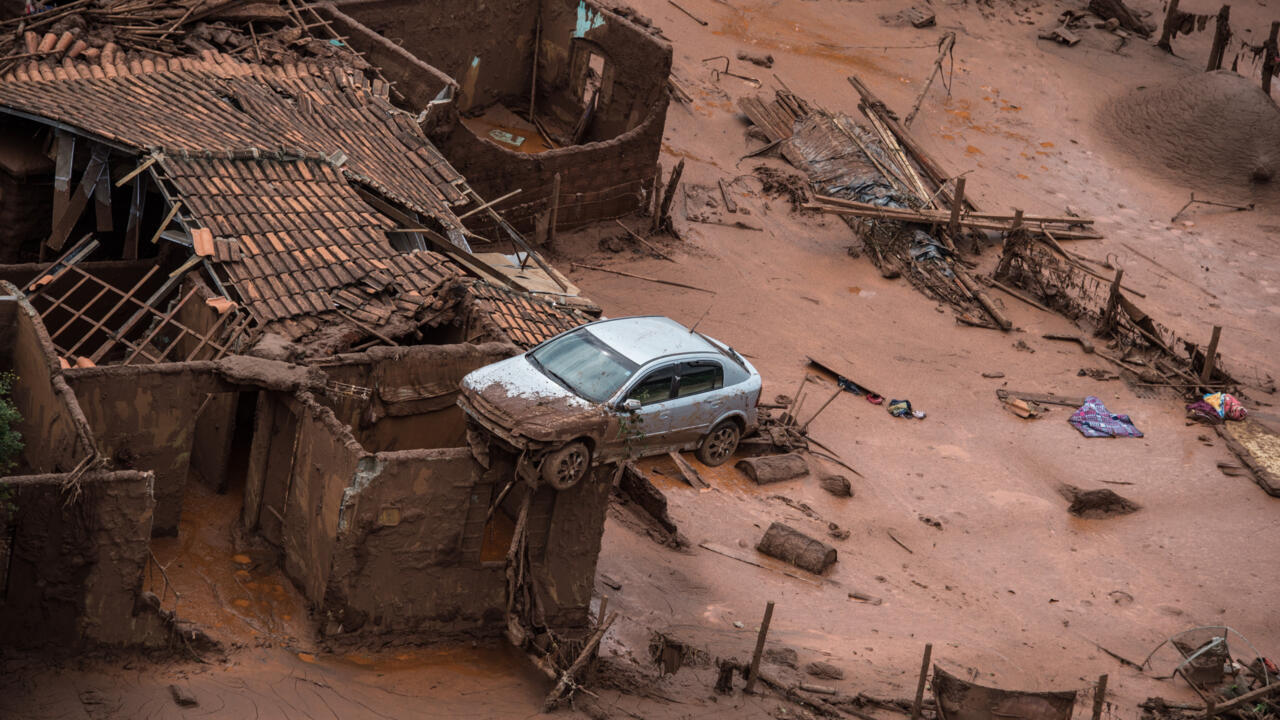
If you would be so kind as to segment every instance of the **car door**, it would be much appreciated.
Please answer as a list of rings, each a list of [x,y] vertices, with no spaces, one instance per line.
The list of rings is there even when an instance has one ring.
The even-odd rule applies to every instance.
[[[698,359],[681,362],[678,368],[674,397],[670,402],[671,427],[668,436],[672,443],[686,444],[696,442],[710,429],[710,425],[724,412],[725,400],[723,392],[724,382],[724,369],[721,361],[714,359]]]
[[[631,384],[623,397],[623,401],[638,400],[642,407],[633,411],[618,410],[620,425],[618,442],[627,445],[631,455],[642,455],[646,450],[663,445],[671,427],[671,407],[676,375],[679,367],[679,363],[668,363],[638,374],[640,378]]]

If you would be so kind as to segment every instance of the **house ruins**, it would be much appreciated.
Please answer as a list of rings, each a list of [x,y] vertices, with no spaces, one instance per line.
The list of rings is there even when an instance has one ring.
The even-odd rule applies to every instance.
[[[608,477],[561,491],[515,482],[514,459],[469,434],[455,394],[463,375],[601,315],[534,247],[563,229],[629,213],[650,203],[665,116],[671,49],[651,28],[596,0],[497,3],[478,25],[467,3],[347,2],[313,6],[203,2],[82,2],[4,22],[0,71],[0,214],[0,370],[13,371],[25,447],[11,476],[0,479],[13,501],[0,529],[0,644],[22,646],[47,642],[164,645],[176,620],[165,598],[144,588],[144,577],[162,571],[149,543],[184,528],[184,500],[194,483],[241,496],[240,529],[271,552],[306,601],[322,636],[510,636],[531,639],[555,664],[567,665],[582,646],[609,489]]]

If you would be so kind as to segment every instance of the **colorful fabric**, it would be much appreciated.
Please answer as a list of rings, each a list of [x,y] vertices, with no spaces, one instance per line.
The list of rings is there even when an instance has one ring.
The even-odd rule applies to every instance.
[[[895,399],[890,401],[887,407],[888,412],[895,417],[911,418],[913,414],[912,408],[909,400],[897,400]]]
[[[1088,396],[1083,405],[1070,416],[1069,422],[1086,437],[1143,437],[1143,433],[1136,427],[1127,415],[1112,414],[1096,396]]]
[[[1247,411],[1241,403],[1230,394],[1220,392],[1204,395],[1202,401],[1215,409],[1219,417],[1232,420],[1243,420],[1247,415]]]
[[[1199,400],[1186,406],[1187,418],[1211,425],[1222,424],[1222,419],[1219,415],[1217,409],[1209,403],[1203,400]]]

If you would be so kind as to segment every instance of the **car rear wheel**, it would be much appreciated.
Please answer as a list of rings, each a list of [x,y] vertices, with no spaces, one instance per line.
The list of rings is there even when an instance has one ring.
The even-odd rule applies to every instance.
[[[719,466],[731,458],[736,450],[741,436],[741,432],[737,424],[731,420],[725,420],[715,426],[702,441],[696,453],[699,460],[707,466]]]
[[[542,463],[541,472],[542,479],[557,490],[569,489],[584,477],[590,467],[590,449],[581,441],[573,441],[547,455]]]

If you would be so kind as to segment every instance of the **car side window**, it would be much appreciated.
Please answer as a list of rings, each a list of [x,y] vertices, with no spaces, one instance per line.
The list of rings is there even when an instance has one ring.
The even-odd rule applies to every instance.
[[[723,367],[719,362],[710,360],[682,363],[677,390],[677,397],[683,398],[721,388],[724,384],[724,374]]]
[[[675,377],[675,366],[669,365],[652,371],[636,384],[628,394],[627,399],[632,399],[640,401],[641,405],[648,405],[670,399],[673,381]]]

